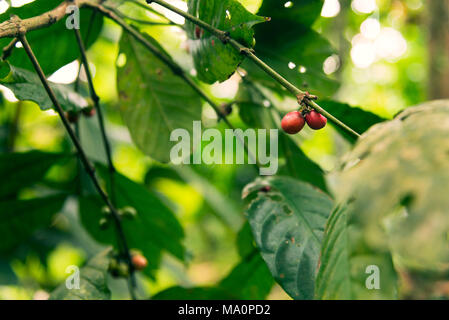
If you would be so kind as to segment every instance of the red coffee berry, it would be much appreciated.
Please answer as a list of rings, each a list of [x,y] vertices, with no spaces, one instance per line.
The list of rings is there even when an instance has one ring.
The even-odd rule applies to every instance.
[[[294,111],[287,113],[283,118],[281,122],[282,129],[287,133],[290,134],[295,134],[299,132],[304,127],[305,121],[302,115],[299,111]]]
[[[312,111],[307,114],[306,114],[305,118],[307,123],[309,127],[315,130],[317,130],[321,129],[325,126],[327,122],[327,118],[322,115],[319,113],[313,110]]]
[[[142,270],[146,268],[148,264],[148,262],[147,260],[143,255],[139,254],[134,254],[132,257],[132,263],[135,269],[138,270]]]
[[[201,38],[202,34],[203,34],[203,30],[198,26],[195,26],[195,34],[196,38],[199,38],[197,39]]]

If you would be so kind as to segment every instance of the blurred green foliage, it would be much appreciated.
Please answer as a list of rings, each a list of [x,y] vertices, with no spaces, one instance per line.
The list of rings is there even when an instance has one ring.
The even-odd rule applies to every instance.
[[[153,243],[138,244],[151,228],[129,226],[128,230],[134,237],[132,246],[149,252],[151,271],[138,274],[139,296],[160,298],[189,296],[225,298],[234,284],[241,282],[241,273],[254,276],[240,292],[232,292],[234,298],[289,299],[288,295],[274,284],[259,253],[253,255],[254,245],[244,216],[245,206],[241,197],[242,189],[258,176],[256,168],[249,165],[193,165],[185,168],[162,164],[148,157],[133,144],[128,128],[133,125],[122,120],[120,111],[129,106],[117,88],[116,77],[127,81],[119,87],[136,86],[144,96],[149,90],[135,72],[125,78],[122,68],[131,61],[124,55],[122,31],[112,21],[99,19],[93,29],[88,55],[94,75],[94,83],[106,116],[108,132],[114,152],[113,159],[126,190],[132,189],[135,197],[147,195],[148,207],[166,212],[173,227],[168,226],[156,248],[149,248]],[[273,21],[264,23],[255,28],[256,50],[290,80],[303,89],[320,94],[324,98],[323,107],[343,111],[335,101],[358,106],[371,114],[359,110],[353,124],[361,132],[380,120],[391,117],[404,108],[425,101],[427,85],[426,30],[423,26],[424,0],[378,0],[377,10],[369,14],[358,13],[351,9],[350,1],[340,1],[341,11],[336,17],[320,17],[321,1],[306,1],[310,20],[288,19],[270,7],[279,1],[264,0],[260,16],[278,15]],[[79,205],[74,196],[81,186],[90,193],[94,190],[73,156],[72,147],[55,112],[51,109],[43,111],[33,102],[16,100],[10,91],[2,87],[0,110],[0,149],[3,156],[12,151],[30,154],[30,150],[62,155],[57,163],[46,166],[51,159],[38,159],[39,166],[21,166],[30,182],[14,188],[14,170],[19,170],[20,161],[5,158],[12,166],[5,170],[1,189],[14,193],[15,202],[38,198],[54,197],[57,189],[68,197],[63,207],[48,211],[48,223],[36,229],[6,254],[0,254],[0,299],[45,299],[68,275],[65,271],[70,264],[80,266],[106,247],[98,242],[111,243],[111,238],[101,242],[97,229],[98,210],[90,208],[78,216]],[[340,158],[352,145],[334,127],[317,132],[305,128],[301,135],[284,141],[281,154],[281,172],[314,184],[323,191],[336,183],[332,177],[324,179],[323,174],[336,168]],[[254,69],[247,60],[241,67],[248,72],[248,79],[258,81],[258,97],[251,96],[252,102],[238,101],[228,119],[237,127],[261,126],[268,128],[279,126],[280,115],[295,108],[296,102],[272,81]],[[358,68],[351,59],[351,41],[361,32],[360,27],[369,18],[377,19],[382,28],[390,27],[399,31],[407,44],[406,52],[395,60],[379,59],[365,68]],[[188,72],[194,76],[194,66],[186,33],[178,27],[141,24],[129,19],[141,32],[150,34]],[[59,57],[59,51],[47,47],[39,49],[39,41],[48,36],[47,32],[29,39],[49,75],[58,69],[54,66],[72,62],[79,54],[73,40],[63,38],[68,44],[63,49],[72,55]],[[77,128],[83,145],[92,161],[105,165],[106,159],[100,140],[100,132],[95,119],[82,118]],[[246,97],[240,75],[235,74],[227,82],[200,86],[218,102],[227,103]],[[109,5],[134,18],[157,22],[180,18],[161,10],[165,18],[128,3],[108,0]],[[76,61],[52,77],[55,82],[63,81],[72,89],[79,65]],[[201,116],[205,127],[225,128],[208,105],[204,103]],[[129,298],[124,282],[109,277],[112,298]],[[14,66],[29,69],[22,59],[24,49],[16,48],[10,61]],[[263,0],[239,0],[252,13],[256,14]],[[337,57],[338,65],[329,75],[323,65],[329,56]],[[85,74],[81,72],[81,93],[86,96],[87,88]],[[180,109],[191,107],[187,100],[177,102]],[[58,42],[56,32],[49,41],[52,45]],[[153,67],[137,63],[135,69]],[[257,270],[254,275],[246,269],[248,265]],[[281,51],[279,55],[268,52],[273,48]],[[127,206],[131,197],[119,200]],[[86,232],[86,218],[92,228]],[[187,9],[187,4],[177,1],[178,5]],[[9,227],[0,220],[0,229]],[[0,15],[0,21],[6,20],[10,16]],[[304,162],[309,170],[303,175]],[[292,153],[298,162],[287,157]],[[96,215],[85,215],[92,209]],[[195,98],[197,110],[201,106]],[[151,98],[143,99],[142,106]],[[257,288],[252,281],[262,285]],[[280,19],[289,20],[285,25]],[[360,117],[367,120],[360,124]]]

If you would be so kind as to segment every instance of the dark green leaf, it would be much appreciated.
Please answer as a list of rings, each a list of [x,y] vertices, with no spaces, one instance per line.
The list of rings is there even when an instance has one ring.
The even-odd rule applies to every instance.
[[[44,177],[48,170],[60,160],[66,156],[62,154],[47,153],[38,151],[31,151],[29,152],[4,154],[0,155],[0,175],[5,183],[0,184],[0,198],[3,198],[13,194],[23,188],[28,187],[40,181]]]
[[[49,27],[33,31],[27,34],[27,38],[45,74],[49,75],[65,65],[75,60],[79,57],[79,50],[76,44],[76,39],[73,30],[66,29],[66,19],[61,19],[59,22]],[[10,18],[13,13],[23,19],[30,18],[44,13],[58,6],[63,1],[59,0],[37,0],[33,2],[17,8],[11,7],[4,13],[0,17],[0,21],[2,22]],[[16,47],[8,60],[13,64],[29,70],[35,71],[24,50]],[[90,25],[91,18],[93,11],[89,9],[80,9],[80,29],[83,39],[86,39],[87,32]],[[100,33],[103,23],[103,19],[101,14],[96,14],[87,43],[87,47],[94,43]],[[0,40],[0,47],[4,47],[12,40],[5,38]]]
[[[277,127],[273,119],[273,112],[277,112],[272,108],[267,108],[262,105],[252,102],[242,102],[238,104],[239,108],[239,114],[242,120],[249,126],[253,128],[264,128],[268,129],[271,128],[275,129]]]
[[[286,165],[281,169],[280,174],[287,174],[292,177],[309,183],[319,188],[323,191],[327,191],[327,188],[324,173],[320,166],[307,157],[297,144],[285,134],[281,134],[279,138],[284,157],[286,161]]]
[[[318,299],[330,299],[334,300],[347,299],[395,299],[397,295],[397,280],[391,257],[388,252],[380,252],[368,247],[364,241],[365,236],[362,231],[353,224],[348,222],[348,213],[346,207],[342,206],[336,208],[329,219],[326,228],[320,260],[320,266],[316,282],[316,290],[315,297]],[[369,289],[366,284],[373,284],[368,277],[374,272],[369,269],[369,266],[374,266],[378,268],[379,284],[379,288]]]
[[[152,193],[143,186],[138,184],[119,174],[115,174],[115,180],[116,186],[115,197],[118,209],[127,206],[135,208],[138,214],[136,218],[132,220],[123,219],[123,227],[130,247],[141,250],[145,257],[148,259],[149,265],[147,269],[149,274],[157,268],[160,261],[161,251],[165,250],[183,261],[185,251],[181,242],[184,236],[183,230],[173,213]],[[99,221],[103,216],[100,209],[105,205],[96,196],[80,198],[80,215],[83,224],[88,231],[97,241],[108,244],[116,244],[116,236],[112,228],[105,230],[101,230],[99,226]],[[105,181],[109,181],[107,170],[100,168],[99,172],[104,176]]]
[[[0,252],[4,253],[25,241],[37,230],[49,226],[54,215],[60,211],[66,199],[66,195],[56,195],[47,197],[28,200],[13,200],[0,202],[0,233],[2,236],[2,240],[0,243]]]
[[[319,104],[327,111],[342,121],[350,127],[360,134],[364,133],[369,128],[373,125],[380,122],[387,120],[373,113],[364,110],[357,107],[353,107],[347,104],[328,100],[329,101],[320,101]],[[347,140],[355,143],[356,139],[353,135],[349,134],[339,126],[336,125],[335,127]]]
[[[260,58],[288,80],[298,87],[320,96],[331,96],[338,88],[338,83],[325,75],[323,69],[323,62],[330,56],[335,53],[328,41],[310,27],[313,22],[320,13],[323,1],[292,1],[292,6],[288,8],[283,7],[286,2],[275,0],[265,0],[258,14],[272,17],[270,22],[256,26],[256,53]],[[249,61],[244,63],[244,68],[248,70],[250,77],[259,81],[265,86],[278,89],[278,85],[260,69]]]
[[[27,70],[15,67],[6,62],[0,62],[0,72],[3,77],[0,79],[0,83],[13,91],[18,100],[23,100],[32,101],[39,105],[42,110],[46,110],[54,107],[37,74]],[[58,101],[61,105],[63,109],[67,111],[72,110],[79,110],[84,107],[88,107],[88,102],[84,97],[74,91],[71,86],[49,82],[50,86],[55,94]]]
[[[325,194],[312,186],[288,177],[272,177],[265,179],[259,179],[246,187],[243,194],[251,202],[246,212],[257,245],[261,252],[263,257],[275,279],[289,295],[296,299],[313,299],[314,295],[315,278],[325,223],[332,209],[332,200]]]
[[[269,16],[274,23],[278,21],[289,22],[293,22],[304,27],[311,27],[314,22],[320,15],[324,1],[322,0],[304,0],[287,2],[276,0],[264,0],[258,12],[261,16]],[[297,18],[301,17],[301,19]]]
[[[79,270],[80,282],[80,288],[68,289],[65,282],[61,284],[58,288],[53,291],[50,297],[51,300],[109,300],[111,297],[111,293],[107,285],[107,275],[110,262],[111,249],[106,249],[88,261],[88,262],[84,267]]]
[[[127,33],[123,33],[120,43],[120,53],[126,54],[126,65],[118,70],[117,77],[122,117],[130,132],[134,142],[144,153],[161,162],[169,162],[171,149],[177,142],[170,141],[170,133],[176,129],[184,129],[192,133],[193,120],[201,120],[201,102],[199,96],[181,78],[177,76],[163,63]],[[156,41],[147,35],[144,35],[148,41],[163,50]]]
[[[208,83],[221,82],[226,80],[232,75],[243,60],[243,56],[239,52],[229,45],[225,45],[216,37],[204,30],[198,29],[192,22],[186,22],[187,33],[190,40],[189,47],[194,59],[195,69],[197,70],[199,79]],[[220,30],[229,32],[231,37],[248,47],[253,47],[253,38],[254,32],[252,28],[255,24],[260,23],[266,20],[262,17],[257,16],[249,12],[236,0],[190,0],[188,3],[188,12],[198,18],[210,24],[214,27]]]
[[[250,224],[246,222],[241,229],[237,235],[237,239],[236,242],[237,246],[237,250],[241,258],[242,257],[243,258],[251,254],[254,249],[255,248],[256,248]]]

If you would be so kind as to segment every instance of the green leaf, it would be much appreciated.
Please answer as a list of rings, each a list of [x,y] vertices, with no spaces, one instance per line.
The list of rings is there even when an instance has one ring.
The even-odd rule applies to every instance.
[[[266,179],[259,179],[245,188],[243,194],[250,202],[246,212],[257,245],[274,278],[290,296],[296,299],[313,299],[314,293],[315,278],[325,223],[332,209],[332,200],[325,194],[312,186],[288,177],[271,177]]]
[[[160,292],[151,298],[153,300],[233,300],[237,298],[229,294],[220,288],[208,287],[182,288],[184,287],[175,286],[177,287],[172,287],[161,292]]]
[[[153,300],[227,300],[231,299],[250,300],[263,300],[269,293],[274,283],[274,281],[265,263],[257,251],[254,248],[251,253],[233,268],[229,274],[219,283],[217,287],[203,287],[185,288],[177,286],[165,290],[152,297]]]
[[[183,229],[172,212],[152,193],[143,186],[136,183],[122,175],[117,173],[115,177],[116,190],[114,194],[118,209],[119,208],[130,206],[136,209],[137,215],[134,220],[123,219],[122,224],[130,247],[141,250],[143,254],[148,260],[149,265],[146,271],[150,274],[157,269],[160,262],[161,251],[165,250],[181,260],[185,258],[185,250],[181,242],[184,236]],[[109,244],[116,244],[116,235],[112,227],[102,231],[99,226],[99,221],[103,216],[100,209],[105,205],[97,196],[80,197],[80,214],[81,220],[84,226],[94,239],[102,243]],[[105,181],[109,181],[108,173],[106,169],[100,167],[99,173],[104,177]]]
[[[225,45],[216,37],[204,30],[199,29],[192,23],[187,20],[186,25],[187,34],[190,40],[189,47],[194,59],[195,68],[198,73],[198,78],[203,81],[211,84],[217,81],[221,82],[226,80],[233,74],[244,58],[239,52],[229,45]],[[194,16],[210,24],[217,29],[228,32],[233,39],[248,47],[253,47],[253,40],[254,32],[252,28],[255,24],[267,21],[262,17],[257,16],[249,12],[236,0],[190,0],[188,3],[188,12]]]
[[[243,258],[251,254],[254,249],[255,248],[256,248],[254,240],[252,233],[251,227],[248,222],[246,222],[238,233],[236,242],[237,246],[237,250],[241,258],[242,257]]]
[[[32,101],[39,105],[42,110],[46,110],[54,107],[54,106],[36,73],[10,65],[8,62],[0,62],[0,73],[2,76],[0,83],[13,91],[18,100],[23,100]],[[49,84],[62,108],[67,111],[72,110],[79,110],[84,107],[88,106],[87,100],[82,96],[74,91],[70,85],[67,85],[55,83],[49,81]]]
[[[266,264],[257,250],[254,250],[247,256],[231,271],[229,275],[220,282],[219,287],[231,292],[240,299],[247,300],[260,300],[265,299],[270,292],[274,282],[273,278]]]
[[[350,127],[360,134],[364,133],[368,129],[375,124],[387,120],[373,113],[364,110],[358,107],[354,107],[344,103],[335,102],[335,101],[326,100],[324,101],[319,101],[320,106],[333,115],[337,118],[341,120]],[[335,125],[334,127],[350,142],[354,143],[357,139],[353,135],[348,133],[339,126]]]
[[[279,143],[279,153],[284,157],[286,164],[281,169],[279,173],[284,175],[288,175],[300,180],[307,182],[319,188],[324,191],[328,191],[327,190],[323,169],[305,155],[297,144],[286,134],[281,133],[278,139]],[[265,107],[262,102],[266,99],[262,92],[253,83],[245,82],[239,88],[237,99],[243,101],[238,103],[239,109],[239,114],[242,120],[248,125],[253,128],[272,129],[278,129],[280,124],[279,113],[272,105]]]
[[[53,153],[49,153],[37,151],[29,151],[31,152],[0,154],[0,175],[5,183],[0,184],[0,198],[4,198],[14,194],[21,189],[32,185],[40,181],[45,175],[50,168],[67,155]]]
[[[76,45],[76,39],[73,30],[66,29],[66,19],[61,19],[60,21],[51,26],[27,33],[27,38],[44,72],[48,75],[54,72],[63,66],[75,60],[79,57],[79,50]],[[0,21],[6,21],[13,14],[18,16],[22,19],[30,18],[44,13],[56,7],[61,4],[61,0],[37,0],[33,2],[17,8],[11,7],[4,13],[0,17]],[[16,47],[8,60],[13,64],[29,70],[35,71],[24,50]],[[103,23],[103,17],[99,14],[95,15],[86,47],[89,48],[99,36]],[[86,39],[88,28],[90,24],[91,17],[94,12],[90,9],[84,8],[80,10],[80,29],[83,39]],[[12,39],[0,39],[0,47],[5,47]]]
[[[342,172],[339,174],[336,195],[342,203],[350,202],[350,212],[369,236],[369,245],[382,249],[391,248],[396,258],[406,267],[432,271],[449,271],[449,250],[447,239],[449,224],[448,214],[449,200],[447,193],[449,182],[449,163],[448,159],[449,142],[447,138],[449,131],[449,100],[438,100],[407,109],[391,121],[378,124],[369,129],[359,140],[352,151],[343,158]]]
[[[330,299],[334,300],[349,299],[395,299],[397,296],[397,280],[391,257],[388,252],[377,251],[367,245],[364,240],[366,236],[361,229],[352,223],[348,222],[348,212],[346,206],[338,206],[334,211],[329,219],[326,227],[325,236],[321,253],[320,266],[316,282],[316,291],[315,295],[317,299]],[[378,267],[379,284],[379,288],[369,289],[366,284],[374,284],[368,278],[373,273],[368,267],[373,266]]]
[[[253,128],[277,128],[277,127],[273,119],[273,112],[276,113],[275,108],[267,108],[257,103],[251,102],[241,102],[238,104],[239,108],[239,114],[242,120],[249,126]]]
[[[176,129],[183,129],[192,134],[193,121],[201,119],[201,102],[199,96],[181,78],[177,76],[162,62],[133,38],[124,32],[120,41],[120,54],[126,55],[126,65],[118,69],[117,77],[122,117],[131,134],[133,141],[144,153],[161,162],[169,162],[171,149],[177,142],[170,141],[170,133]],[[146,39],[158,47],[164,52],[157,42],[149,36],[145,34]]]
[[[304,27],[310,27],[320,15],[324,1],[322,0],[310,0],[292,1],[290,6],[286,6],[286,2],[275,0],[264,0],[258,12],[258,14],[265,16],[269,16],[273,22],[281,21],[288,22],[293,22]],[[301,16],[301,20],[297,18]]]
[[[310,27],[321,11],[322,1],[292,1],[293,6],[289,8],[284,7],[285,2],[276,0],[265,0],[258,14],[272,17],[270,22],[256,26],[256,55],[296,86],[319,96],[331,96],[338,88],[338,82],[329,78],[323,71],[323,62],[330,56],[335,53],[329,42]],[[265,87],[275,88],[280,92],[287,92],[279,90],[279,85],[255,65],[249,61],[242,66],[248,71],[251,78],[261,82]]]
[[[28,200],[13,200],[0,202],[0,231],[2,238],[0,245],[0,252],[5,253],[19,244],[27,240],[33,233],[39,229],[49,226],[54,215],[60,211],[66,199],[67,195],[57,195],[47,197]]]
[[[317,187],[323,191],[327,191],[327,188],[324,173],[320,166],[307,157],[297,144],[289,137],[285,134],[280,134],[279,140],[283,153],[284,157],[286,161],[286,165],[281,169],[280,174],[286,174],[299,180],[307,182]]]
[[[79,270],[80,282],[80,288],[68,289],[65,282],[53,291],[50,297],[50,300],[109,300],[111,297],[111,293],[107,285],[107,276],[110,260],[111,249],[106,249],[90,259],[86,265]]]

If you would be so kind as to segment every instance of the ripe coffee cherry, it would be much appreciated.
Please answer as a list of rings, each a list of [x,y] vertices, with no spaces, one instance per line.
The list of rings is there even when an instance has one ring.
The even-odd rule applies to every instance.
[[[142,270],[146,268],[148,264],[148,262],[147,260],[143,255],[139,254],[134,254],[132,257],[132,263],[135,269],[138,270]]]
[[[312,111],[308,113],[305,117],[307,123],[309,127],[315,130],[317,130],[321,129],[325,126],[327,122],[327,118],[322,115],[319,113],[313,110]]]
[[[283,118],[281,122],[282,129],[287,133],[290,134],[295,134],[297,133],[304,127],[305,121],[303,117],[299,111],[294,111],[287,113]]]

